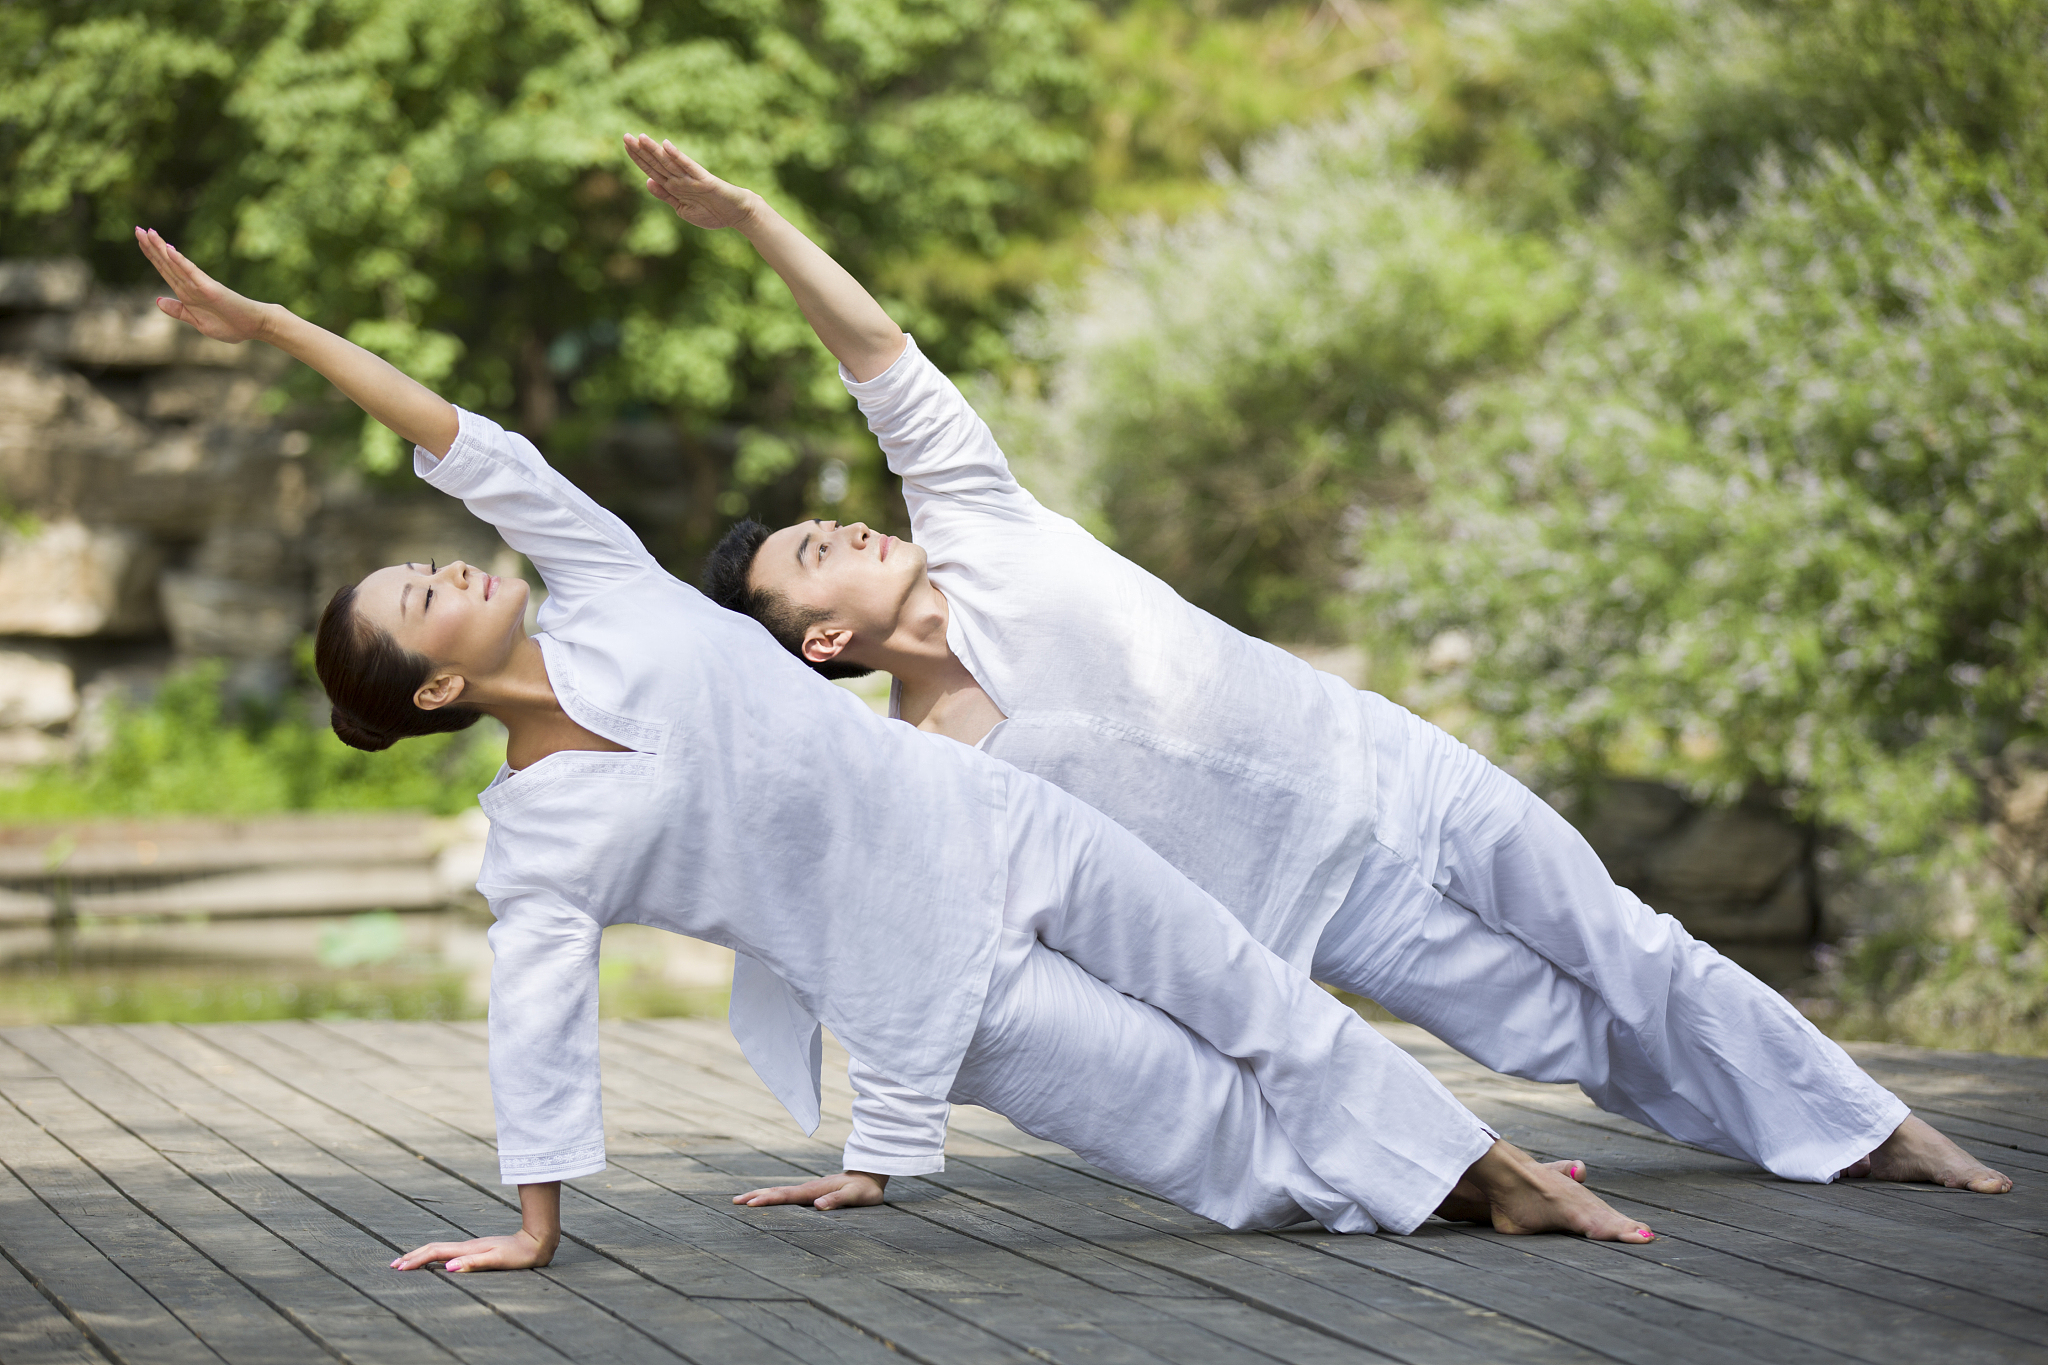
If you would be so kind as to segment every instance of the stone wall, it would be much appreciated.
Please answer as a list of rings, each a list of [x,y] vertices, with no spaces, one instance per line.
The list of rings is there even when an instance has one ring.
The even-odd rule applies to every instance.
[[[1810,949],[1822,928],[1822,901],[1815,873],[1813,835],[1762,795],[1730,808],[1702,807],[1671,786],[1644,780],[1611,780],[1577,813],[1575,821],[1615,878],[1657,910],[1672,914],[1690,931],[1773,984],[1788,985],[1811,973]]]
[[[268,347],[213,342],[158,312],[151,294],[100,290],[79,261],[0,261],[0,673],[0,766],[53,761],[72,751],[106,697],[143,692],[183,659],[223,657],[237,689],[273,693],[288,682],[290,651],[334,588],[377,566],[410,558],[461,556],[497,572],[518,563],[493,532],[448,500],[409,489],[373,490],[352,474],[322,474],[303,412],[269,415],[264,400],[288,362]]]

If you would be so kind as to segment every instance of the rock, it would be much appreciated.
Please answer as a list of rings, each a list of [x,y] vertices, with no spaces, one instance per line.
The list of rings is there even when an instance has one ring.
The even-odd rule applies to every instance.
[[[56,310],[76,308],[86,299],[93,283],[90,269],[85,261],[75,258],[0,260],[0,308],[20,310]]]
[[[53,649],[28,645],[0,649],[0,728],[46,728],[70,723],[79,712],[80,699],[73,670]]]
[[[0,730],[0,768],[41,767],[63,762],[72,755],[72,745],[66,740],[37,729]]]
[[[1423,660],[1423,668],[1428,673],[1439,674],[1453,671],[1470,665],[1477,658],[1477,644],[1468,633],[1458,630],[1441,632],[1429,642]]]
[[[252,360],[248,343],[233,344],[212,340],[161,312],[151,296],[103,297],[68,313],[52,313],[14,319],[0,328],[0,347],[32,353],[69,364],[100,367],[145,368],[174,365],[239,368]]]
[[[1691,933],[1716,945],[1776,945],[1803,950],[1816,933],[1819,893],[1811,869],[1812,833],[1764,802],[1746,802],[1730,808],[1704,808],[1663,782],[1611,780],[1576,822],[1615,880],[1655,909],[1676,916]]]
[[[0,529],[0,634],[67,638],[139,635],[156,628],[159,618],[150,588],[162,558],[156,548],[141,535],[123,528],[88,527],[75,520],[59,520],[24,532]]]
[[[1755,811],[1739,808],[1700,811],[1649,857],[1646,870],[1651,881],[1664,886],[1688,888],[1696,898],[1747,903],[1766,899],[1803,858],[1806,842],[1801,832],[1781,821]]]
[[[297,588],[248,582],[195,572],[174,572],[163,574],[160,586],[163,609],[173,641],[181,654],[196,657],[223,656],[236,659],[272,659],[287,655],[305,626],[305,597]]]
[[[178,366],[152,374],[145,387],[144,415],[151,420],[189,422],[235,420],[249,416],[265,385],[253,374]]]
[[[1281,644],[1281,648],[1310,664],[1315,669],[1338,677],[1354,688],[1363,688],[1366,684],[1369,667],[1369,660],[1365,650],[1357,645]]]

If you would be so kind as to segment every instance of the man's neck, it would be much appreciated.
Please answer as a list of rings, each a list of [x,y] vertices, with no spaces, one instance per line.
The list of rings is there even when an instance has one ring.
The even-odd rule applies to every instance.
[[[927,581],[907,605],[895,633],[860,662],[894,675],[899,687],[898,712],[901,719],[916,727],[975,745],[1003,716],[953,650],[948,639],[950,607],[942,591]]]

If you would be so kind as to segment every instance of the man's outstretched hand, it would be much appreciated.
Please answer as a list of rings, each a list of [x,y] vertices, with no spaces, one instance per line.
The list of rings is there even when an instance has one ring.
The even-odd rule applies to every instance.
[[[880,1205],[889,1176],[849,1171],[815,1179],[801,1184],[752,1190],[733,1197],[734,1204],[756,1207],[784,1204],[808,1204],[820,1210]]]
[[[242,342],[260,335],[268,317],[268,307],[226,288],[201,271],[153,229],[135,228],[137,244],[177,296],[173,298],[158,297],[157,306],[167,315],[187,323],[209,338],[229,342]]]
[[[523,1230],[514,1234],[485,1237],[462,1242],[437,1242],[420,1247],[392,1262],[393,1268],[410,1271],[441,1261],[448,1272],[460,1273],[476,1270],[507,1270],[531,1268],[549,1264],[555,1248]]]
[[[718,179],[666,140],[658,142],[644,135],[626,135],[623,140],[628,155],[647,177],[647,189],[694,226],[707,229],[743,226],[753,215],[756,197],[750,192]]]

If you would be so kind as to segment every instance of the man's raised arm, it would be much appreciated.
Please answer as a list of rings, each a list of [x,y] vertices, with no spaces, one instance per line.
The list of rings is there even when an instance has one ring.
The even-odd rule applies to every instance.
[[[867,381],[885,372],[905,350],[905,335],[867,291],[827,253],[782,216],[757,193],[720,181],[667,141],[657,142],[643,135],[627,135],[624,140],[627,153],[647,177],[647,188],[692,225],[707,229],[731,227],[741,232],[787,284],[814,331],[857,381]]]

